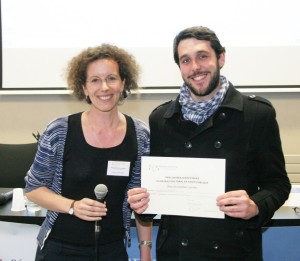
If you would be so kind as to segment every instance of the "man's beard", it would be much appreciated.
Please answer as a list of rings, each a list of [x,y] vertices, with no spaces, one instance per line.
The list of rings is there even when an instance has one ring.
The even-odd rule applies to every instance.
[[[197,90],[197,89],[193,87],[191,83],[185,80],[184,81],[186,85],[193,94],[199,97],[201,97],[206,96],[210,94],[218,87],[220,78],[220,68],[218,64],[217,63],[217,67],[215,73],[214,73],[212,78],[209,84],[207,89],[202,92]]]

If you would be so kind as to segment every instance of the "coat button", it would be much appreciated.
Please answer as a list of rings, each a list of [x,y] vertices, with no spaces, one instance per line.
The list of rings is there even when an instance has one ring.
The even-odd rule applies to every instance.
[[[188,142],[185,142],[185,148],[187,149],[191,149],[192,148],[192,144],[189,140]]]
[[[226,118],[226,114],[223,112],[221,113],[220,113],[218,117],[220,120],[224,120]]]
[[[242,230],[238,230],[237,232],[236,230],[236,236],[242,238],[244,236],[244,232]]]
[[[162,231],[162,235],[165,236],[167,236],[168,232],[168,230],[167,229],[163,229]]]
[[[222,147],[222,143],[220,141],[216,141],[214,144],[214,146],[217,150],[218,149]]]
[[[182,239],[181,244],[181,245],[186,247],[187,245],[188,247],[188,239]]]
[[[219,245],[217,241],[213,241],[212,243],[212,247],[214,250],[218,250],[219,249]]]

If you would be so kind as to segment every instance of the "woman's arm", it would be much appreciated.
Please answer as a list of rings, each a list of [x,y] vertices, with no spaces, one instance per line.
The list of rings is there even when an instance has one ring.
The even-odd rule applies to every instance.
[[[151,261],[152,259],[151,255],[152,241],[152,222],[145,222],[140,219],[138,215],[135,215],[136,226],[138,235],[138,239],[140,251],[140,260],[143,261]]]
[[[86,198],[79,200],[70,199],[62,196],[62,195],[57,194],[46,187],[40,187],[38,188],[26,193],[26,197],[30,200],[36,203],[42,207],[49,210],[61,213],[68,213],[73,202],[73,211],[74,209],[73,215],[83,220],[92,221],[101,220],[102,216],[106,216],[107,210],[105,203],[104,204],[92,199]]]

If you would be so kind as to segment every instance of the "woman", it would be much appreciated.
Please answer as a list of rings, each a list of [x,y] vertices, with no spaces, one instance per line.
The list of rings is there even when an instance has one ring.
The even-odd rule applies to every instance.
[[[85,50],[71,60],[67,70],[67,82],[74,95],[80,100],[86,100],[90,106],[89,110],[64,117],[58,118],[51,122],[39,140],[39,147],[33,164],[27,174],[25,191],[28,199],[47,209],[47,214],[38,236],[38,246],[36,256],[36,261],[45,260],[55,261],[66,260],[87,260],[128,261],[124,239],[130,239],[130,231],[131,211],[127,202],[127,190],[140,184],[140,170],[141,156],[149,154],[149,131],[145,124],[141,121],[120,113],[118,109],[118,104],[125,99],[129,91],[137,88],[138,66],[133,56],[122,49],[108,44],[103,45]],[[142,221],[136,216],[136,224],[140,241],[141,260],[151,260],[151,224]],[[104,203],[96,199],[94,189],[99,184],[105,184],[108,190]],[[95,221],[101,230],[98,238],[95,239]]]

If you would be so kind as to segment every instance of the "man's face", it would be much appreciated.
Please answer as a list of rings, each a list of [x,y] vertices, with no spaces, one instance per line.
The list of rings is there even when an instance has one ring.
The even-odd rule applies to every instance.
[[[222,68],[225,62],[225,54],[223,53],[221,54],[219,59],[217,59],[215,52],[212,48],[209,41],[203,40],[198,40],[194,38],[190,38],[181,41],[178,46],[179,65],[183,80],[190,90],[192,99],[195,100],[205,100],[209,99],[218,91],[220,84],[220,68]]]

